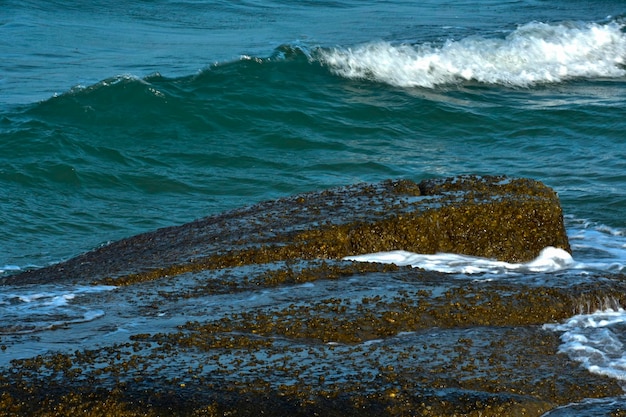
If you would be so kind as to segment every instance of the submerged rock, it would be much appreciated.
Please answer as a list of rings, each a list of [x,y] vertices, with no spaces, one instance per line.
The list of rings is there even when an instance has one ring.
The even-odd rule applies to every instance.
[[[84,344],[60,351],[12,361],[9,368],[0,370],[0,415],[103,415],[128,416],[177,415],[478,415],[489,416],[512,415],[538,416],[553,408],[587,398],[621,395],[621,386],[607,377],[592,375],[558,352],[558,334],[542,329],[541,324],[563,320],[581,306],[608,299],[622,306],[626,283],[621,277],[605,277],[601,280],[576,280],[566,275],[537,275],[478,282],[475,278],[423,271],[418,268],[344,261],[345,256],[400,249],[419,253],[452,252],[513,262],[531,261],[548,245],[570,251],[559,203],[555,191],[533,180],[470,176],[420,182],[392,181],[371,185],[358,185],[271,201],[122,240],[54,266],[5,278],[5,283],[86,282],[114,284],[120,288],[100,296],[107,314],[91,324],[55,329],[58,345],[69,337],[80,337]],[[33,340],[20,336],[0,338],[4,353],[11,354]]]

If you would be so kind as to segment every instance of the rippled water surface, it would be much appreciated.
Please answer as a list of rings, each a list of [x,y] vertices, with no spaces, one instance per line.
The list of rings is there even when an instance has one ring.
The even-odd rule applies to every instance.
[[[552,272],[510,271],[490,260],[460,259],[448,254],[426,258],[400,252],[393,261],[401,264],[412,256],[415,266],[443,271],[452,284],[462,279],[475,284],[504,280],[522,285],[554,278],[554,287],[623,272],[626,256],[626,36],[624,3],[617,1],[494,1],[290,2],[286,1],[200,2],[166,0],[146,3],[1,2],[0,34],[0,277],[56,263],[119,239],[262,201],[314,190],[391,178],[421,179],[468,174],[529,177],[543,182],[559,192],[574,258],[560,262]],[[339,293],[356,300],[374,294],[392,297],[413,284],[373,279],[355,282],[343,280],[177,301],[151,309],[151,291],[177,292],[196,284],[182,280],[123,289],[88,285],[3,286],[0,290],[0,342],[9,349],[0,353],[0,363],[79,345],[96,346],[99,340],[123,340],[131,335],[176,328],[190,317],[216,317],[241,308],[266,308],[323,299]],[[571,321],[546,324],[563,338],[560,351],[592,371],[623,379],[622,306],[608,301],[600,311],[572,311]],[[384,343],[400,346],[415,335],[398,335]],[[584,355],[592,346],[602,352],[597,362]],[[582,407],[605,407],[591,400]]]

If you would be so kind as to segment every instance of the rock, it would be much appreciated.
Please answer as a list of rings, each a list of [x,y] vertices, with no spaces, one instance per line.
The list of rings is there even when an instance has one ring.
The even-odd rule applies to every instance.
[[[623,306],[626,282],[621,276],[599,279],[561,274],[521,276],[481,280],[397,266],[343,261],[344,256],[400,249],[419,253],[452,252],[521,263],[535,258],[544,247],[553,246],[570,251],[557,195],[549,187],[528,179],[465,176],[417,183],[403,180],[345,187],[267,202],[121,240],[53,266],[5,278],[4,284],[62,282],[115,284],[120,287],[101,296],[106,314],[96,321],[45,332],[55,350],[69,337],[83,341],[77,347],[12,361],[9,368],[0,369],[0,415],[109,415],[114,416],[199,415],[308,415],[539,416],[555,407],[591,398],[623,395],[620,384],[605,376],[593,375],[558,352],[559,334],[542,329],[542,324],[566,319],[583,306],[590,309],[606,299]],[[36,342],[37,335],[16,335],[2,338],[3,353],[8,355]]]
[[[547,245],[570,250],[558,197],[554,191],[537,181],[499,177],[463,176],[441,180],[427,180],[417,184],[407,180],[357,185],[265,202],[245,208],[209,217],[183,225],[161,229],[115,242],[59,264],[5,278],[4,282],[58,282],[62,280],[98,281],[118,285],[203,270],[296,259],[340,259],[346,256],[399,249],[419,253],[449,252],[491,258],[511,262],[524,262],[535,258]]]

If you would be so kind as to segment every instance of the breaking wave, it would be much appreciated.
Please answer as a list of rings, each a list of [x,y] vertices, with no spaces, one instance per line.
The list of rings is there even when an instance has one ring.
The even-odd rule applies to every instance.
[[[621,77],[625,76],[626,36],[623,23],[611,22],[606,24],[588,23],[567,23],[553,24],[534,22],[520,26],[503,38],[469,37],[459,40],[450,40],[438,46],[431,44],[394,44],[387,42],[374,42],[351,48],[336,48],[320,51],[319,60],[336,74],[349,78],[368,79],[401,87],[421,87],[430,88],[441,85],[472,81],[482,83],[504,85],[514,87],[526,87],[538,84],[560,82],[574,78]]]

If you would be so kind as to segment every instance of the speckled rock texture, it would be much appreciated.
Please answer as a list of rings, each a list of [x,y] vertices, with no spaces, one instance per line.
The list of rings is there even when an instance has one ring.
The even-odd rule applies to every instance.
[[[558,199],[554,191],[535,180],[466,176],[415,183],[405,180],[352,186],[270,201],[115,242],[57,265],[8,277],[3,284],[60,282],[103,283],[119,286],[102,297],[108,314],[84,327],[54,330],[62,339],[64,332],[101,331],[104,337],[97,343],[12,361],[10,367],[0,370],[0,416],[18,415],[47,416],[252,416],[345,415],[366,416],[539,416],[558,406],[585,399],[623,395],[618,382],[588,372],[558,352],[559,334],[543,329],[542,324],[567,319],[584,305],[588,309],[606,300],[623,305],[626,280],[618,275],[592,281],[564,274],[517,275],[502,280],[429,272],[416,268],[344,261],[343,256],[400,249],[421,253],[452,252],[518,262],[532,260],[546,245],[570,250]],[[8,353],[26,345],[9,338],[0,335],[0,347]],[[118,331],[125,320],[143,324],[125,332]]]
[[[405,180],[351,186],[266,202],[206,218],[180,226],[162,229],[115,242],[60,264],[10,277],[7,282],[45,282],[71,279],[104,281],[118,285],[209,269],[213,269],[283,260],[339,259],[345,256],[398,249],[421,253],[447,252],[487,257],[512,262],[531,261],[546,245],[570,250],[558,197],[553,190],[539,182],[527,179],[464,176],[445,179],[426,180],[418,184]]]

